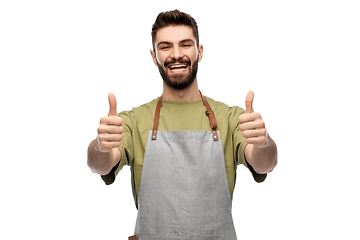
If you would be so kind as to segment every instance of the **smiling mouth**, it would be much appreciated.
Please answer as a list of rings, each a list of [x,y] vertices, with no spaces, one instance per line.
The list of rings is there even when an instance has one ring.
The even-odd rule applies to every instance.
[[[184,64],[173,64],[169,66],[170,71],[178,73],[184,72],[188,67],[188,65]]]

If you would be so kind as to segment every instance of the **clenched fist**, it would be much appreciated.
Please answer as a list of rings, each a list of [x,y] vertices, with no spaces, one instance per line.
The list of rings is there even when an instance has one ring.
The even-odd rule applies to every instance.
[[[264,121],[263,121],[261,116],[259,113],[255,113],[252,106],[254,97],[254,92],[250,91],[247,95],[245,100],[246,108],[245,113],[240,115],[238,119],[240,124],[239,127],[243,134],[249,144],[253,144],[259,146],[263,146],[267,145],[268,139],[267,131],[266,130]]]
[[[109,104],[110,109],[109,110],[108,116],[103,117],[100,121],[100,125],[98,128],[98,137],[97,135],[98,143],[98,149],[102,152],[109,152],[113,148],[118,148],[121,144],[123,129],[122,124],[122,120],[117,114],[117,109],[116,111],[117,103],[114,94],[110,93],[108,96]]]

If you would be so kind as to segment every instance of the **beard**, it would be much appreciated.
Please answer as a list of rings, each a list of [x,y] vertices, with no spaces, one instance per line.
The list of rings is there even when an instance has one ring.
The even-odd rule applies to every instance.
[[[198,68],[198,59],[196,59],[192,66],[190,60],[184,59],[180,59],[178,60],[172,60],[166,61],[164,64],[164,68],[158,61],[157,63],[159,70],[160,74],[162,77],[164,82],[170,87],[177,90],[184,89],[190,86],[194,81],[196,77]],[[169,69],[166,67],[170,64],[174,64],[172,63],[186,63],[189,69],[189,73],[187,75],[181,74],[172,74],[172,76],[169,72]]]

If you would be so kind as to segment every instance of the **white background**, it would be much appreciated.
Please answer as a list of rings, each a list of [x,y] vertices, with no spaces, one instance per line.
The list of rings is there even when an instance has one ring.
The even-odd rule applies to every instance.
[[[162,89],[162,80],[150,56],[152,24],[159,12],[177,8],[192,15],[199,24],[200,41],[204,46],[204,59],[199,65],[198,79],[200,88],[204,94],[224,103],[243,107],[246,94],[250,90],[255,91],[254,110],[261,113],[271,136],[278,144],[279,164],[263,184],[256,184],[244,166],[239,167],[233,202],[233,216],[239,239],[360,239],[359,226],[359,160],[359,135],[360,25],[359,2],[354,0],[250,1],[89,1],[72,0],[52,1],[5,1],[0,2],[0,102],[1,106],[0,213],[0,239],[125,239],[134,232],[136,209],[132,197],[129,166],[124,167],[113,186],[105,186],[100,177],[90,171],[86,164],[87,145],[95,138],[100,118],[108,113],[107,93],[114,92],[118,101],[118,111],[131,109],[160,96]]]

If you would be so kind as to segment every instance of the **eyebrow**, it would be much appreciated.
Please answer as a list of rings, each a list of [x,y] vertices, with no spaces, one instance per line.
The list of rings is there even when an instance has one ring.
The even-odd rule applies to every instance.
[[[182,43],[189,42],[189,41],[193,43],[194,45],[195,43],[192,39],[188,38],[190,39],[185,39],[180,41],[180,43]],[[158,46],[162,44],[170,44],[170,45],[173,43],[165,41],[162,41],[158,43],[157,46]]]

